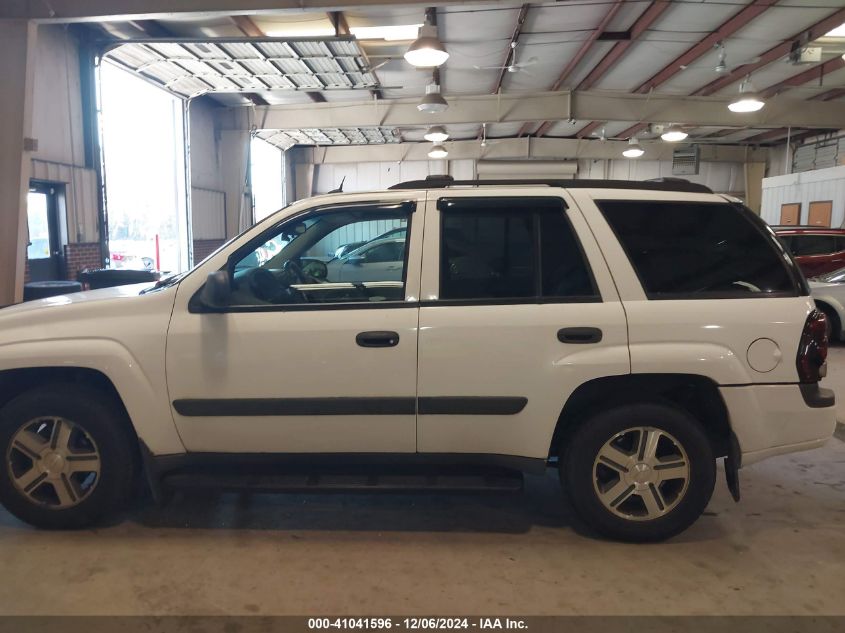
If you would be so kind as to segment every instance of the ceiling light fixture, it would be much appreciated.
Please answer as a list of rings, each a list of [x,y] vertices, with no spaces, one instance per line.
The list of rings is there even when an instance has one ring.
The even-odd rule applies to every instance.
[[[426,24],[419,29],[419,36],[411,45],[404,55],[404,58],[412,65],[418,67],[437,67],[442,65],[449,58],[449,54],[442,43],[437,36],[437,30],[435,26]]]
[[[434,82],[426,86],[426,94],[417,106],[418,111],[428,114],[435,114],[445,111],[448,107],[448,103],[440,93],[440,86]]]
[[[441,143],[449,138],[449,135],[444,126],[433,126],[424,134],[424,138],[429,141],[436,143]]]
[[[628,147],[622,152],[624,157],[629,158],[638,158],[644,154],[644,150],[640,145],[636,138],[633,137],[629,139]]]
[[[428,153],[428,157],[434,159],[442,159],[448,157],[448,150],[444,146],[440,144],[435,144]]]
[[[667,142],[679,142],[685,140],[689,134],[676,125],[671,125],[661,134],[661,139]]]
[[[751,82],[750,77],[746,77],[740,85],[738,98],[731,102],[728,106],[729,110],[736,113],[747,113],[756,112],[763,108],[765,103],[759,95],[757,95]]]

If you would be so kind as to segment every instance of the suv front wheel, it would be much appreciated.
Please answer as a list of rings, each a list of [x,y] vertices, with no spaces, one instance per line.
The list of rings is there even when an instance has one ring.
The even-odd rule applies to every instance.
[[[706,508],[715,486],[715,461],[709,440],[697,420],[682,410],[663,404],[637,403],[603,411],[585,420],[569,439],[561,456],[560,475],[563,486],[580,518],[602,535],[619,540],[635,542],[660,541],[680,533],[696,521]]]
[[[119,409],[105,393],[80,385],[62,384],[36,388],[17,397],[0,410],[0,453],[4,461],[0,474],[0,502],[14,515],[33,526],[54,529],[82,528],[91,525],[126,501],[131,490],[136,462],[133,438]]]

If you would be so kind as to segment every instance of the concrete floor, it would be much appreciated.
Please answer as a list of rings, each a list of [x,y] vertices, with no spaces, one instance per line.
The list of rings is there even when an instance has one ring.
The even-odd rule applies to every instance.
[[[721,479],[705,516],[691,530],[665,544],[632,546],[596,540],[576,533],[561,506],[556,474],[529,479],[524,496],[307,496],[227,495],[179,498],[168,508],[139,507],[110,528],[72,533],[34,531],[0,509],[0,614],[393,614],[464,615],[619,614],[845,614],[845,434],[824,449],[772,459],[741,471],[743,502],[734,505]],[[836,388],[845,414],[845,347],[832,350],[829,384]]]

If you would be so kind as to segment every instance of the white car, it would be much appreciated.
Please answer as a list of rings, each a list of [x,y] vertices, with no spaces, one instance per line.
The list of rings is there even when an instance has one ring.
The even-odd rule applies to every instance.
[[[172,489],[210,486],[267,490],[360,489],[519,489],[522,472],[540,473],[555,466],[574,510],[600,534],[628,541],[662,540],[687,528],[703,513],[716,483],[716,459],[725,458],[729,489],[739,498],[738,468],[774,455],[822,446],[836,427],[833,393],[819,387],[827,351],[824,316],[814,307],[806,282],[769,228],[738,202],[687,182],[535,181],[491,184],[442,180],[405,183],[383,193],[334,194],[297,202],[247,230],[190,271],[149,288],[121,287],[35,301],[0,310],[0,499],[10,512],[36,526],[60,528],[89,525],[125,502],[141,472],[158,500]],[[319,260],[331,246],[405,222],[407,229],[397,272],[347,261],[336,269]],[[257,256],[269,240],[285,244],[268,257]]]
[[[843,336],[843,323],[845,323],[845,267],[809,280],[812,295],[817,307],[826,315],[829,336],[830,340],[841,340]]]
[[[401,282],[403,274],[404,260],[406,249],[405,238],[396,238],[378,239],[361,246],[342,257],[332,260],[327,265],[327,279],[345,282],[362,282],[374,280]]]

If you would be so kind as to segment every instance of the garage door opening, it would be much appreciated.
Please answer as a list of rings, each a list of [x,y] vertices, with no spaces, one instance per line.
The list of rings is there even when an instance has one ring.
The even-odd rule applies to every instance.
[[[250,173],[253,201],[254,219],[257,223],[272,213],[284,207],[286,203],[284,188],[284,153],[277,147],[255,136],[251,139],[250,152]]]
[[[185,140],[184,101],[110,63],[102,63],[100,75],[101,109],[109,248],[112,268],[141,269],[156,269],[169,272],[181,272],[189,267],[187,203],[185,180]]]

